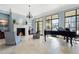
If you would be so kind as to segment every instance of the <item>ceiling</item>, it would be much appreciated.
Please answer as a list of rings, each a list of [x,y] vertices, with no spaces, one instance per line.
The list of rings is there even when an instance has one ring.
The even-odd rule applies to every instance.
[[[32,15],[37,17],[40,16],[41,16],[54,13],[62,11],[66,9],[73,8],[74,7],[78,7],[79,5],[77,4],[32,4],[30,10]],[[0,4],[0,10],[4,10],[9,11],[10,7],[12,11],[14,13],[20,14],[26,16],[28,14],[29,8],[27,4]]]

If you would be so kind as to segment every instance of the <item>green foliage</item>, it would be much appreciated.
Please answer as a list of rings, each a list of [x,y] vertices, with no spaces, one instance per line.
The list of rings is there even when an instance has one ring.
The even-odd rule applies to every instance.
[[[13,19],[13,24],[17,23],[16,22],[16,19]]]

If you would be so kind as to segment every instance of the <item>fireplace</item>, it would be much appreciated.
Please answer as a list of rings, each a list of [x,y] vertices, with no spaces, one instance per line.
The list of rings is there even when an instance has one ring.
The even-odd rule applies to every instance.
[[[17,28],[17,36],[25,36],[25,28]]]

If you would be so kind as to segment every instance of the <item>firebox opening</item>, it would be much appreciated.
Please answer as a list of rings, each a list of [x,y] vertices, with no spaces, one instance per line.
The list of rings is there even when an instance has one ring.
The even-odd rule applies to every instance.
[[[17,36],[25,36],[25,28],[17,28]]]

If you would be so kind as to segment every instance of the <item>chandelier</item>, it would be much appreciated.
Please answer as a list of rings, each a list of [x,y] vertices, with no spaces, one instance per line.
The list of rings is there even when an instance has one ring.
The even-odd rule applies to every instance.
[[[26,17],[30,19],[31,18],[33,17],[31,13],[30,8],[31,6],[29,4],[28,8],[29,6],[29,11],[27,12],[29,12],[27,16]]]

